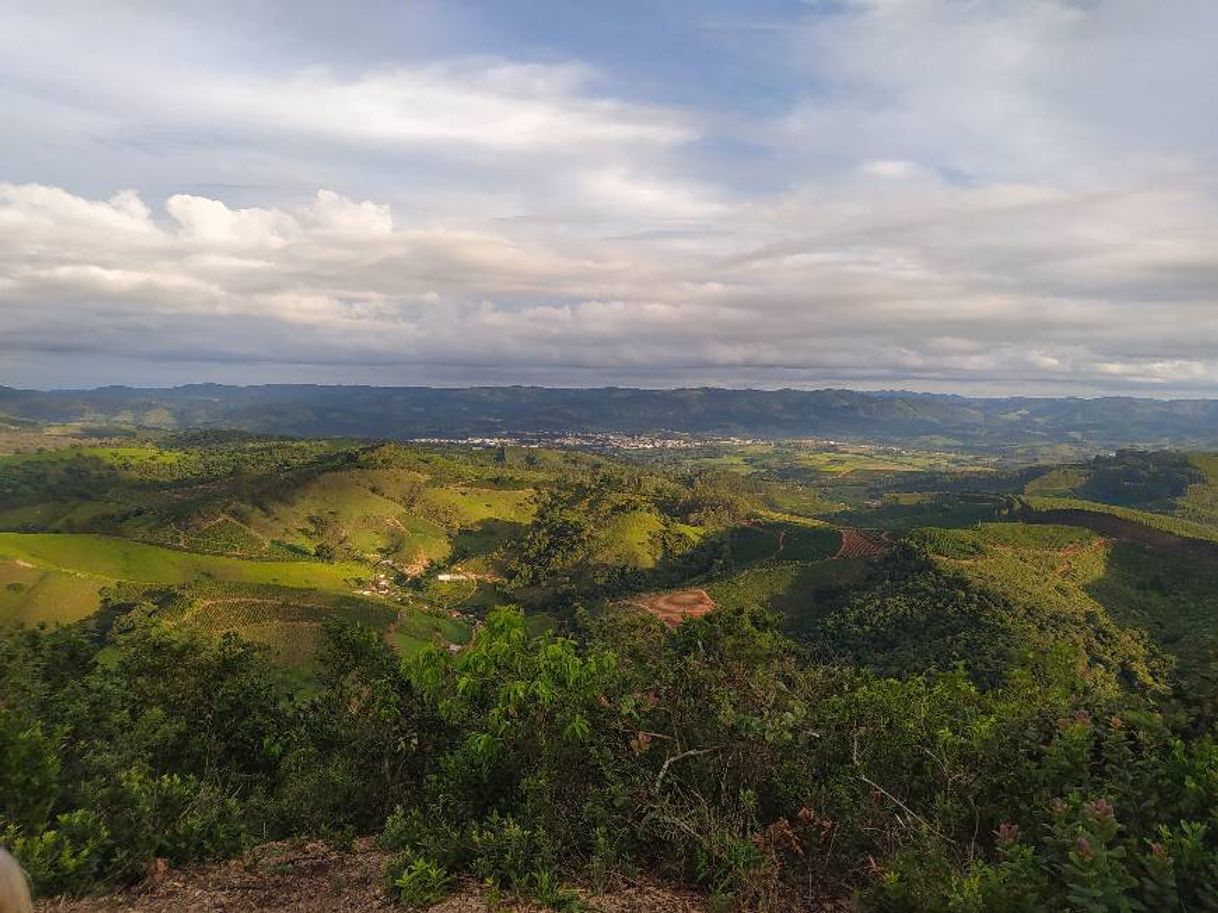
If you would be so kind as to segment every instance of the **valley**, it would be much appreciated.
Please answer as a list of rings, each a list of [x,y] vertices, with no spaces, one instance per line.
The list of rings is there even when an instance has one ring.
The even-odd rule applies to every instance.
[[[31,684],[61,663],[79,663],[90,706],[121,741],[170,712],[200,728],[137,736],[149,760],[170,749],[195,780],[152,780],[167,814],[191,814],[193,789],[256,788],[262,798],[232,801],[234,835],[256,822],[271,836],[381,830],[393,895],[423,905],[451,890],[450,874],[485,869],[513,894],[557,907],[578,895],[545,879],[597,871],[558,848],[610,840],[593,820],[537,818],[523,831],[514,816],[537,762],[567,791],[584,789],[566,774],[634,790],[692,830],[670,835],[662,821],[581,798],[635,835],[620,846],[671,846],[703,854],[728,832],[766,851],[740,870],[720,856],[705,876],[695,865],[677,878],[751,908],[762,890],[793,896],[785,875],[804,848],[842,827],[842,853],[880,854],[875,828],[900,845],[909,826],[871,806],[920,804],[918,816],[964,833],[982,810],[952,806],[957,791],[991,789],[1012,739],[1030,759],[1079,734],[1050,719],[1094,710],[1136,722],[1142,739],[1167,739],[1163,725],[1194,731],[1218,719],[1218,459],[1207,453],[1123,450],[1061,463],[992,454],[820,440],[688,439],[680,446],[541,446],[532,441],[416,442],[278,437],[238,432],[25,429],[0,457],[0,627],[17,687],[71,728],[73,692]],[[12,831],[44,891],[77,891],[92,882],[37,852],[80,853],[133,878],[107,836],[72,837],[72,811],[55,828],[13,809],[44,830]],[[890,890],[831,853],[808,872],[817,902],[830,905],[861,889],[883,910]],[[698,824],[706,801],[745,816],[748,792],[709,798],[705,778],[742,777],[764,791],[770,824]],[[503,794],[496,809],[473,819],[446,805],[472,778]],[[111,799],[77,798],[109,835],[139,791]],[[226,855],[246,844],[198,820],[214,851],[153,850],[182,861]],[[241,765],[219,779],[189,758],[199,738]],[[252,730],[204,721],[228,702],[244,705]],[[117,717],[106,706],[111,676],[137,701]],[[798,804],[783,797],[795,745],[813,767],[796,769]],[[495,841],[518,842],[535,867],[516,870]],[[924,770],[900,761],[912,745],[943,760]],[[452,833],[422,825],[422,807],[464,829]],[[943,872],[965,864],[941,843]],[[674,765],[688,766],[678,786],[664,783]],[[576,762],[576,745],[602,753]],[[580,766],[613,757],[611,770]]]

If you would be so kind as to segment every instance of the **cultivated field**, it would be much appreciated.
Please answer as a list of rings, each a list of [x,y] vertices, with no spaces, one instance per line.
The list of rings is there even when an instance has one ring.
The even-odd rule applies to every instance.
[[[851,528],[843,528],[841,532],[841,544],[834,558],[880,558],[892,549],[894,543],[887,534],[871,530],[862,530]]]

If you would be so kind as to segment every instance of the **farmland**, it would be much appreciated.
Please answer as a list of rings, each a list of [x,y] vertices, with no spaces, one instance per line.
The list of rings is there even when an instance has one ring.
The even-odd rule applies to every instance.
[[[1011,597],[1028,558],[1002,564],[999,529],[1018,530],[1009,519],[1042,520],[1067,509],[1136,524],[1130,528],[1212,541],[1218,536],[1208,524],[1214,459],[1122,456],[1093,463],[1014,471],[983,457],[803,442],[743,444],[629,455],[629,462],[573,452],[506,448],[477,450],[335,441],[282,441],[221,434],[211,438],[167,435],[150,441],[33,448],[0,459],[0,618],[30,622],[76,622],[98,611],[118,584],[175,588],[194,609],[180,617],[203,631],[240,630],[269,644],[289,666],[312,654],[323,618],[345,618],[373,626],[399,648],[463,642],[471,623],[495,607],[516,602],[549,619],[570,620],[569,609],[553,602],[558,592],[590,609],[698,592],[698,606],[767,606],[798,628],[901,545],[925,549],[995,592]],[[231,603],[199,601],[207,587],[245,588]],[[1085,500],[1081,495],[1118,492],[1123,503]],[[1131,623],[1148,617],[1117,599]]]

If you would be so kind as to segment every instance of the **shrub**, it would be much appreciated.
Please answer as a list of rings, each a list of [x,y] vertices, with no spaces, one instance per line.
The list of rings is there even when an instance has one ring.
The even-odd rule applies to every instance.
[[[444,898],[449,891],[451,879],[443,867],[410,851],[405,851],[393,857],[387,865],[387,874],[391,893],[401,902],[412,908],[424,908],[432,906]]]
[[[81,894],[91,888],[102,870],[104,855],[110,844],[110,835],[100,816],[90,810],[81,809],[57,816],[52,825],[29,835],[24,835],[14,825],[0,832],[0,844],[7,844],[28,873],[36,894]]]

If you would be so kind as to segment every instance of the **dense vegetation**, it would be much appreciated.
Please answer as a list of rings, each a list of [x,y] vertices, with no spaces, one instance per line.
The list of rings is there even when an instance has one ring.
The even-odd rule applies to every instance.
[[[610,616],[577,641],[527,633],[520,614],[497,609],[470,648],[452,659],[432,647],[401,664],[367,628],[327,626],[322,690],[302,701],[281,692],[260,650],[230,636],[213,643],[167,631],[153,620],[133,619],[112,638],[105,662],[83,634],[25,632],[4,643],[3,782],[5,834],[44,891],[75,890],[137,877],[153,856],[176,862],[234,854],[246,841],[293,833],[352,833],[378,829],[397,855],[389,876],[405,901],[425,901],[457,872],[471,872],[509,889],[561,905],[564,878],[641,867],[693,881],[745,909],[788,909],[796,901],[858,889],[876,909],[1210,909],[1215,902],[1213,814],[1218,752],[1210,739],[1171,726],[1150,702],[1067,648],[1026,658],[993,687],[981,689],[958,671],[884,679],[840,665],[808,664],[765,614],[723,610],[669,631],[641,616]]]
[[[0,842],[13,848],[43,893],[91,891],[138,880],[151,862],[224,858],[276,837],[377,835],[392,857],[386,884],[403,904],[426,905],[466,874],[562,909],[580,906],[570,885],[644,871],[703,887],[721,909],[786,910],[853,895],[864,909],[910,911],[1218,909],[1218,749],[1211,738],[1218,711],[1218,559],[1211,554],[1212,459],[1203,455],[1125,454],[1038,470],[915,454],[743,445],[639,461],[533,448],[468,449],[211,434],[80,441],[0,457]],[[653,593],[692,592],[718,608],[670,627],[648,611]],[[1060,501],[1144,532],[1127,536],[1040,521]]]

